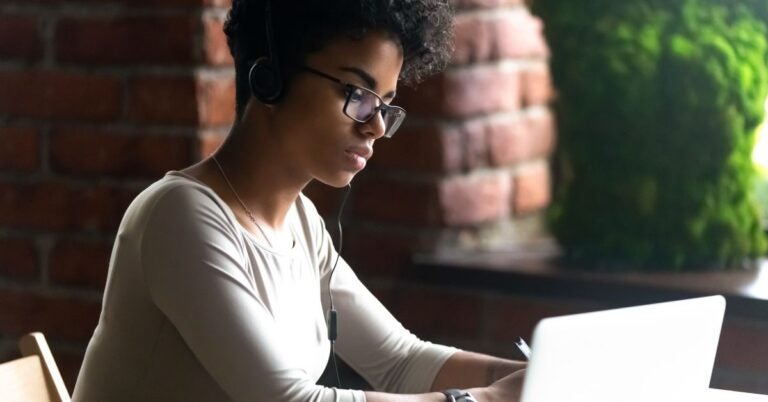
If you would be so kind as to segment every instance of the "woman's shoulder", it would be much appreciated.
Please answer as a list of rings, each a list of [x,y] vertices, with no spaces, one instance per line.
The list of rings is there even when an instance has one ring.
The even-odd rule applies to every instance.
[[[203,183],[180,172],[170,171],[160,179],[150,185],[137,196],[128,208],[123,220],[123,225],[134,223],[145,222],[155,216],[162,215],[179,219],[191,218],[191,215],[204,213],[217,215],[228,220],[222,203],[211,189]]]
[[[146,207],[152,207],[156,205],[184,200],[201,200],[212,199],[215,195],[212,190],[203,183],[178,171],[169,171],[160,179],[151,184],[136,197],[135,201],[139,206]]]

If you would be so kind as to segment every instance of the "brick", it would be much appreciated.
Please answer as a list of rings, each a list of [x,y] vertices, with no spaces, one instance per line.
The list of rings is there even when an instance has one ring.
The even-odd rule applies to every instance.
[[[64,186],[51,183],[38,185],[28,184],[19,184],[8,182],[0,182],[0,224],[15,227],[23,227],[27,226],[43,228],[55,228],[60,229],[66,226],[69,216],[66,210],[67,197],[71,195]],[[51,206],[52,202],[58,205]]]
[[[123,86],[118,78],[102,74],[72,73],[53,71],[0,71],[0,106],[0,113],[21,117],[73,120],[106,121],[117,119],[120,115],[123,95]]]
[[[137,193],[136,191],[96,185],[88,186],[66,184],[53,181],[16,183],[4,179],[0,183],[0,225],[16,228],[42,229],[56,231],[115,231],[125,210]]]
[[[407,111],[408,117],[406,120],[420,117],[440,117],[443,112],[443,100],[446,95],[446,87],[444,84],[446,72],[445,72],[428,77],[425,81],[413,86],[399,86],[395,103],[403,108]],[[402,133],[398,132],[396,138],[401,136]],[[404,126],[401,130],[405,130]]]
[[[211,65],[216,66],[226,66],[233,65],[233,60],[228,47],[226,36],[223,31],[223,20],[213,16],[203,17],[203,49],[206,62]]]
[[[29,291],[25,292],[6,290],[0,290],[0,303],[3,307],[0,311],[0,332],[17,338],[26,332],[41,331],[50,339],[59,338],[64,340],[77,341],[86,341],[90,338],[97,323],[100,311],[100,303],[80,300],[68,297],[44,295]]]
[[[392,179],[369,179],[362,181],[356,186],[353,209],[355,216],[363,216],[367,219],[409,225],[440,225],[457,226],[478,224],[490,220],[503,218],[509,216],[510,194],[510,180],[506,172],[494,172],[489,174],[482,174],[466,176],[457,176],[441,180],[437,185],[433,183],[414,183],[399,181]],[[388,202],[384,200],[400,200],[397,202]]]
[[[531,153],[531,134],[524,119],[519,117],[493,121],[486,124],[486,131],[488,138],[490,160],[493,166],[507,166],[524,160],[530,157]]]
[[[231,125],[235,118],[235,87],[234,76],[223,76],[225,77],[200,78],[197,83],[197,91],[199,122],[205,126],[210,126]]]
[[[115,16],[117,17],[91,17],[63,18],[57,23],[55,33],[55,56],[58,61],[63,62],[109,65],[114,64],[163,64],[168,65],[191,64],[195,61],[194,40],[197,28],[195,19],[189,16],[153,16],[131,17]]]
[[[460,14],[456,17],[454,27],[454,41],[455,47],[452,59],[454,64],[459,65],[476,62],[482,62],[510,58],[544,58],[548,53],[543,34],[541,22],[523,7],[514,9],[505,9],[492,13],[474,13]]]
[[[551,197],[549,168],[545,160],[519,170],[513,176],[513,194],[512,201],[515,215],[519,215],[526,214],[542,210],[549,205]]]
[[[39,34],[37,17],[29,16],[7,15],[0,15],[0,59],[9,59],[38,60],[42,58],[43,50],[43,44]]]
[[[454,173],[472,170],[481,167],[488,166],[488,144],[486,138],[486,128],[480,119],[471,119],[447,124],[434,124],[406,129],[395,141],[380,141],[375,148],[375,155],[370,166],[377,169],[391,169],[436,173]],[[407,146],[398,142],[408,140]]]
[[[404,182],[391,179],[366,179],[355,182],[353,189],[351,211],[353,216],[359,216],[369,220],[380,221],[410,225],[438,224],[441,220],[441,214],[437,200],[436,186],[432,183],[416,183]]]
[[[375,144],[373,157],[370,161],[369,169],[401,170],[425,172],[446,172],[455,171],[462,168],[464,159],[463,141],[459,130],[449,127],[443,127],[437,124],[431,124],[427,126],[403,127],[392,140],[381,140]]]
[[[143,123],[181,124],[196,125],[198,120],[197,83],[195,77],[191,75],[175,76],[152,75],[136,77],[130,84],[127,117],[133,121]]]
[[[556,144],[556,125],[553,113],[549,109],[544,111],[535,113],[530,113],[525,116],[525,122],[530,140],[528,158],[548,156],[554,151]]]
[[[495,37],[498,41],[497,45],[500,58],[529,58],[544,59],[548,57],[550,53],[543,31],[543,24],[540,18],[534,16],[528,11],[522,8],[510,12],[508,16],[505,18],[506,22],[495,25],[496,31]]]
[[[458,70],[448,75],[445,83],[447,87],[446,96],[444,100],[444,114],[449,117],[464,117],[482,114],[519,109],[520,104],[519,87],[519,76],[515,69],[504,65],[485,65],[463,70]]]
[[[405,285],[395,291],[395,296],[391,308],[393,315],[401,321],[405,327],[424,338],[442,337],[447,336],[453,338],[474,339],[479,338],[483,330],[482,321],[483,302],[482,297],[459,289],[432,288],[421,286],[409,286]],[[461,320],[461,325],[456,325],[458,316]]]
[[[504,63],[499,63],[452,70],[427,80],[414,89],[403,88],[398,97],[400,103],[408,112],[415,116],[426,117],[435,117],[464,118],[484,114],[518,109],[520,105],[520,94],[519,73],[516,66]]]
[[[468,14],[464,15],[458,14],[454,21],[454,51],[452,55],[452,62],[455,64],[465,64],[473,62],[489,60],[498,55],[493,56],[493,46],[495,39],[490,36],[493,34],[492,25],[483,15],[473,14]]]
[[[107,242],[82,241],[70,240],[63,240],[56,243],[50,254],[50,279],[55,283],[66,285],[103,289],[106,281],[111,252],[112,244]]]
[[[498,119],[487,122],[486,129],[488,137],[490,160],[493,166],[509,166],[524,161],[549,156],[554,149],[555,142],[554,121],[551,113],[548,112],[522,116],[505,119]]]
[[[17,127],[0,127],[0,155],[0,169],[5,169],[29,172],[36,170],[40,164],[40,133],[37,128],[16,126]]]
[[[35,279],[38,274],[38,268],[37,255],[35,245],[33,239],[0,238],[0,276],[7,278],[26,280]]]
[[[463,139],[461,148],[464,154],[463,170],[470,171],[480,167],[488,166],[489,143],[488,143],[484,125],[481,121],[474,120],[472,121],[467,121],[460,125],[460,129]]]
[[[195,138],[177,135],[143,135],[137,132],[131,133],[117,133],[90,127],[67,126],[67,127],[55,129],[51,136],[51,166],[54,171],[68,174],[87,175],[100,175],[107,174],[111,176],[157,178],[170,170],[183,168],[196,160],[192,153]],[[82,155],[89,155],[85,159]]]
[[[235,120],[235,88],[234,79],[231,75],[211,77],[196,77],[192,75],[170,76],[150,75],[138,77],[131,82],[128,109],[128,118],[138,122],[149,123],[182,124],[210,126],[230,125]]]
[[[524,106],[545,105],[549,103],[554,98],[554,91],[549,66],[544,63],[536,63],[526,68],[521,71],[522,98]]]
[[[500,171],[487,174],[480,174],[450,177],[441,181],[439,185],[439,199],[444,223],[450,226],[460,226],[477,224],[493,220],[509,217],[510,181],[507,173]]]

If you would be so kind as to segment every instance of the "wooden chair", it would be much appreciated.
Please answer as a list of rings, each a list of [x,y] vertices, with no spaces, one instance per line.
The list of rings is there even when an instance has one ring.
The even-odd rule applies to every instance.
[[[18,344],[23,357],[4,363],[0,364],[0,401],[7,402],[70,402],[70,397],[43,334],[38,332],[23,335]]]

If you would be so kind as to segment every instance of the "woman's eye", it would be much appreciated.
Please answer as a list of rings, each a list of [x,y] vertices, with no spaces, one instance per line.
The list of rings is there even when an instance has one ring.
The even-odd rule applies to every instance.
[[[362,101],[364,97],[362,91],[358,89],[355,89],[350,92],[349,97],[349,101],[358,103]]]

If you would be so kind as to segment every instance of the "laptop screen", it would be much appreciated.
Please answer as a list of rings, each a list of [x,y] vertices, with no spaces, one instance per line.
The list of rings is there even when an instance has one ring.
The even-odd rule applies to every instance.
[[[725,299],[721,296],[707,297],[542,319],[535,329],[532,341],[532,351],[522,394],[521,402],[648,402],[679,401],[680,396],[708,388],[713,367],[725,309]]]

